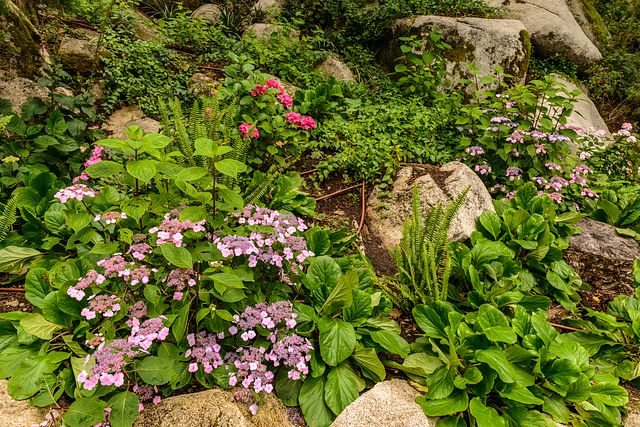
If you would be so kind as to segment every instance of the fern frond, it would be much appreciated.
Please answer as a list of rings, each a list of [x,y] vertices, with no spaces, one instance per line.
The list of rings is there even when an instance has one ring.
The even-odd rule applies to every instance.
[[[17,196],[15,195],[8,200],[0,217],[0,243],[4,241],[8,236],[12,226],[17,219]]]

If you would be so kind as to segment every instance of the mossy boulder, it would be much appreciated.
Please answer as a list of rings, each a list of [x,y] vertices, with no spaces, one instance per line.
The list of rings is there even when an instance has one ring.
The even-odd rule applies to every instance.
[[[0,55],[2,59],[0,63],[0,78],[7,80],[17,77],[32,78],[38,75],[43,62],[40,52],[40,38],[37,31],[32,23],[21,9],[10,0],[3,0],[0,6]]]
[[[474,18],[455,18],[425,15],[395,21],[392,28],[393,34],[393,39],[404,36],[415,35],[425,39],[430,32],[437,32],[441,34],[443,40],[453,48],[442,52],[448,61],[447,69],[453,76],[454,81],[464,78],[473,77],[469,71],[468,64],[475,64],[481,76],[496,74],[493,70],[495,66],[501,67],[504,72],[513,76],[513,83],[523,83],[527,72],[531,49],[527,31],[520,21],[511,20]],[[386,57],[395,59],[401,55],[396,43],[389,46],[391,51]]]

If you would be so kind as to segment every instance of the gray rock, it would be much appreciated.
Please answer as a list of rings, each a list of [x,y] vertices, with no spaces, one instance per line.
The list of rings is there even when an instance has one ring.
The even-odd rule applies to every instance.
[[[11,102],[13,113],[18,114],[20,113],[23,105],[28,101],[35,98],[44,100],[48,98],[48,93],[47,89],[39,86],[34,81],[21,77],[17,77],[4,82],[0,78],[0,99],[7,99]]]
[[[567,0],[567,5],[572,13],[577,23],[578,23],[585,34],[594,44],[597,44],[597,39],[595,35],[593,30],[592,25],[588,17],[583,0]]]
[[[330,427],[434,427],[437,420],[426,416],[419,405],[415,402],[415,398],[421,394],[409,385],[407,381],[396,379],[376,384],[372,389],[363,394],[346,408],[336,419]]]
[[[275,24],[256,23],[249,26],[244,32],[244,36],[249,36],[264,40],[269,40],[272,34],[277,33],[290,38],[295,39],[299,38],[299,33],[294,30],[286,30],[283,26]]]
[[[163,400],[157,405],[146,405],[144,410],[137,419],[133,427],[277,427],[293,427],[288,419],[284,405],[272,395],[266,396],[264,405],[255,416],[251,416],[246,405],[236,403],[231,392],[218,389],[213,389],[198,393],[175,396]]]
[[[282,0],[258,0],[253,7],[254,10],[260,10],[265,13],[265,17],[264,22],[268,23],[272,21],[280,15],[282,11]]]
[[[527,72],[530,54],[529,36],[523,24],[515,20],[505,20],[474,18],[453,18],[437,16],[419,16],[395,21],[392,28],[395,41],[400,36],[414,35],[425,37],[428,33],[435,31],[441,34],[444,40],[454,48],[443,52],[448,62],[447,70],[453,74],[454,82],[463,77],[471,77],[467,65],[471,63],[476,63],[481,76],[494,75],[493,68],[498,65],[503,68],[505,72],[513,76],[516,83],[523,83]],[[391,45],[390,58],[396,58],[400,56],[397,46]]]
[[[120,139],[126,139],[126,130],[129,126],[136,125],[143,129],[145,132],[155,133],[159,132],[161,128],[161,123],[156,120],[146,117],[142,111],[137,107],[128,106],[120,109],[111,114],[102,129],[110,134],[113,138]]]
[[[550,74],[556,81],[565,86],[568,91],[580,90],[582,93],[578,96],[571,114],[568,118],[567,125],[577,127],[586,130],[592,128],[596,130],[606,130],[605,138],[612,137],[604,120],[601,116],[596,106],[588,96],[585,89],[577,86],[573,83],[556,74]]]
[[[531,40],[537,51],[545,56],[556,53],[562,54],[574,62],[583,69],[587,68],[595,61],[601,60],[602,56],[598,49],[584,32],[572,14],[564,0],[489,0],[488,5],[503,8],[509,18],[521,20],[531,35]]]
[[[571,236],[569,247],[564,254],[564,258],[575,270],[583,280],[595,288],[624,293],[633,292],[633,260],[640,257],[640,246],[634,239],[619,235],[613,226],[605,223],[588,219],[583,219],[576,224],[582,231],[581,235]]]
[[[37,76],[43,63],[43,59],[40,50],[40,38],[37,30],[23,11],[10,0],[5,0],[3,10],[0,14],[0,49],[0,70],[7,80],[17,77],[32,78]]]
[[[58,50],[58,56],[62,64],[68,69],[80,72],[89,72],[95,70],[98,64],[98,49],[96,40],[85,40],[68,37],[64,37]]]
[[[193,12],[191,16],[194,19],[202,19],[209,22],[211,24],[215,24],[219,22],[221,13],[221,9],[217,5],[211,4],[207,4],[200,7]]]
[[[7,380],[0,380],[0,424],[4,427],[24,427],[33,424],[39,424],[44,420],[48,410],[44,408],[37,408],[30,405],[27,400],[21,401],[12,400],[7,391]]]
[[[370,233],[382,242],[386,248],[392,249],[400,242],[402,235],[402,223],[410,216],[412,209],[412,196],[414,183],[418,186],[420,203],[424,213],[439,203],[446,205],[468,186],[471,186],[464,204],[452,222],[452,226],[449,233],[449,238],[456,241],[462,241],[468,239],[475,228],[475,221],[484,210],[493,210],[492,199],[480,178],[467,166],[459,162],[451,162],[440,167],[428,165],[413,165],[402,168],[398,173],[392,187],[389,199],[382,199],[382,191],[375,189],[368,200],[367,213],[368,225]],[[386,209],[380,208],[385,205]]]
[[[336,80],[345,81],[355,81],[355,77],[349,67],[341,61],[333,57],[329,56],[317,67],[317,70],[324,74],[326,76],[333,76]]]

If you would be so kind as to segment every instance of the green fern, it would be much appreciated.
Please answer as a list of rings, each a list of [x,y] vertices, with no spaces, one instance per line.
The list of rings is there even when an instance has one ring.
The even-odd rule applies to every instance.
[[[17,196],[14,195],[8,200],[0,217],[0,243],[4,241],[8,236],[12,226],[17,219],[16,210],[17,212]]]
[[[384,292],[405,311],[409,311],[413,305],[438,300],[446,300],[449,295],[449,280],[451,272],[451,256],[449,252],[449,245],[448,234],[453,220],[464,203],[470,187],[466,188],[449,203],[445,208],[440,204],[432,208],[425,217],[420,206],[418,188],[414,183],[411,215],[403,224],[401,241],[393,253],[398,271],[398,276],[395,280],[381,281],[380,285]]]

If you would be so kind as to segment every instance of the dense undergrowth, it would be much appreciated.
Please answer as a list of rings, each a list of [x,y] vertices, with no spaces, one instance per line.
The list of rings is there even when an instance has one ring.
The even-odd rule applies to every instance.
[[[494,87],[485,91],[439,90],[448,78],[440,51],[449,47],[432,33],[433,52],[417,53],[415,39],[402,39],[394,73],[384,73],[375,61],[376,44],[386,36],[390,20],[417,12],[488,16],[494,12],[481,2],[384,1],[366,10],[363,2],[286,2],[282,19],[283,31],[263,40],[240,35],[259,16],[246,1],[227,6],[220,26],[194,20],[180,6],[143,9],[157,21],[160,39],[143,41],[135,37],[136,18],[127,1],[62,1],[62,11],[101,30],[100,44],[110,52],[94,75],[71,76],[55,66],[40,83],[51,91],[49,100],[28,102],[17,115],[6,102],[0,103],[0,272],[8,274],[5,283],[24,283],[25,295],[35,310],[0,314],[0,377],[7,378],[10,395],[38,406],[61,405],[67,410],[62,418],[50,416],[42,425],[131,426],[139,411],[189,387],[239,387],[252,391],[251,413],[257,411],[265,393],[275,393],[287,406],[299,406],[309,426],[327,426],[367,387],[387,378],[386,366],[399,369],[424,389],[417,401],[428,415],[441,417],[438,426],[493,426],[546,425],[551,421],[580,426],[621,425],[628,397],[625,387],[640,382],[640,293],[615,297],[605,313],[582,306],[579,293],[589,288],[562,258],[580,219],[589,216],[616,226],[625,235],[640,238],[639,154],[634,124],[624,121],[610,139],[598,131],[566,126],[576,96],[545,75],[551,71],[575,72],[566,62],[539,58],[536,77],[523,85],[505,87],[500,69],[495,76],[477,76]],[[315,200],[308,196],[296,168],[302,158],[313,165],[315,182],[335,175],[388,188],[403,163],[442,163],[457,159],[474,169],[494,195],[495,212],[482,213],[468,242],[450,243],[446,237],[451,218],[466,198],[464,193],[450,206],[422,213],[416,200],[395,254],[399,275],[378,277],[355,243],[356,234],[315,225]],[[161,134],[130,126],[124,139],[108,139],[95,127],[102,115],[129,103],[162,120]],[[357,74],[355,83],[323,77],[314,67],[330,55],[342,55]],[[423,334],[411,344],[401,337],[401,326],[389,317],[393,306],[413,318]],[[200,69],[220,70],[204,96],[189,89],[188,78]],[[568,333],[547,321],[547,310],[555,304],[564,307],[576,332]],[[104,82],[105,98],[98,106],[85,90],[95,81]],[[629,50],[635,41],[618,38],[612,23],[610,42]],[[59,86],[74,88],[76,97],[54,91]],[[634,115],[631,90],[624,110]],[[636,264],[635,287],[640,286],[640,266]]]

